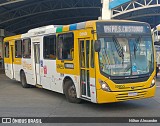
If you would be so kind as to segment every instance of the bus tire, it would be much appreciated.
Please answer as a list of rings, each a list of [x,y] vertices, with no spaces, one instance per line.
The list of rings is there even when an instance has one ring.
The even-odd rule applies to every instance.
[[[74,84],[71,80],[67,80],[65,83],[65,87],[64,91],[66,92],[64,92],[67,100],[72,103],[80,103],[81,101],[81,99],[77,98],[77,96],[76,89]]]
[[[23,88],[29,88],[30,86],[31,85],[27,84],[26,77],[24,72],[21,72],[21,83]]]

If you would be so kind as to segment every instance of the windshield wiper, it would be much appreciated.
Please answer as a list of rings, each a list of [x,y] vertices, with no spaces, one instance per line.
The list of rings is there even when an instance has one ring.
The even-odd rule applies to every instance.
[[[121,47],[121,46],[115,37],[113,37],[113,41],[116,49],[119,56],[120,57],[122,58],[122,65],[124,61],[124,58],[123,47]]]
[[[113,37],[113,41],[116,48],[117,52],[120,57],[123,57],[123,49],[115,37]]]
[[[134,43],[134,54],[136,60],[136,53],[138,50],[138,46],[136,45],[140,43],[140,36],[139,39],[138,37]]]

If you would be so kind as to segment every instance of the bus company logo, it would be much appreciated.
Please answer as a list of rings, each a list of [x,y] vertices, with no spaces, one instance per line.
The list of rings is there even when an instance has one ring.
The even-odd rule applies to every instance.
[[[57,64],[57,69],[64,69],[64,65],[62,64]]]
[[[32,65],[28,63],[25,61],[23,63],[23,68],[28,70],[32,70]]]
[[[11,120],[11,118],[2,118],[2,123],[8,124],[7,123],[9,124],[12,123]]]

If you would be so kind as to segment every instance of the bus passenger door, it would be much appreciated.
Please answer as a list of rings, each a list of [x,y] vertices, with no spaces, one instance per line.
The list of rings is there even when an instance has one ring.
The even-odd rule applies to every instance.
[[[11,71],[12,78],[15,78],[15,74],[14,65],[14,46],[12,45],[10,46],[11,50],[11,69],[12,73]]]
[[[13,62],[14,64],[14,54],[13,56],[14,52],[14,46],[12,41],[8,42],[5,42],[4,45],[4,56],[5,70],[6,76],[7,76],[12,79],[16,78],[14,76],[14,69],[13,64],[14,66]]]
[[[35,72],[36,80],[36,84],[40,84],[40,43],[34,43],[34,54],[35,68]]]
[[[93,73],[95,73],[94,69],[91,66],[91,58],[92,60],[95,58],[91,57],[91,43],[90,38],[86,38],[84,39],[79,39],[79,44],[80,50],[79,54],[80,66],[80,76],[81,92],[81,96],[84,98],[86,98],[90,100],[92,99],[91,94],[92,87],[91,89],[92,83],[94,84],[95,82],[95,76],[94,78],[95,74]]]

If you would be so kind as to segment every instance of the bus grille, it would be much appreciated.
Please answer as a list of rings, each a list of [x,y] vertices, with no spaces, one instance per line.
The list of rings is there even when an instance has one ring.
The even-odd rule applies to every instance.
[[[136,96],[128,96],[128,93],[121,93],[116,96],[116,98],[119,102],[120,101],[132,100],[137,99],[144,98],[146,94],[146,91],[137,91],[136,90],[137,94]]]
[[[131,83],[145,82],[146,81],[150,78],[147,76],[148,77],[136,78],[132,78],[118,79],[112,79],[113,82],[117,84]]]

